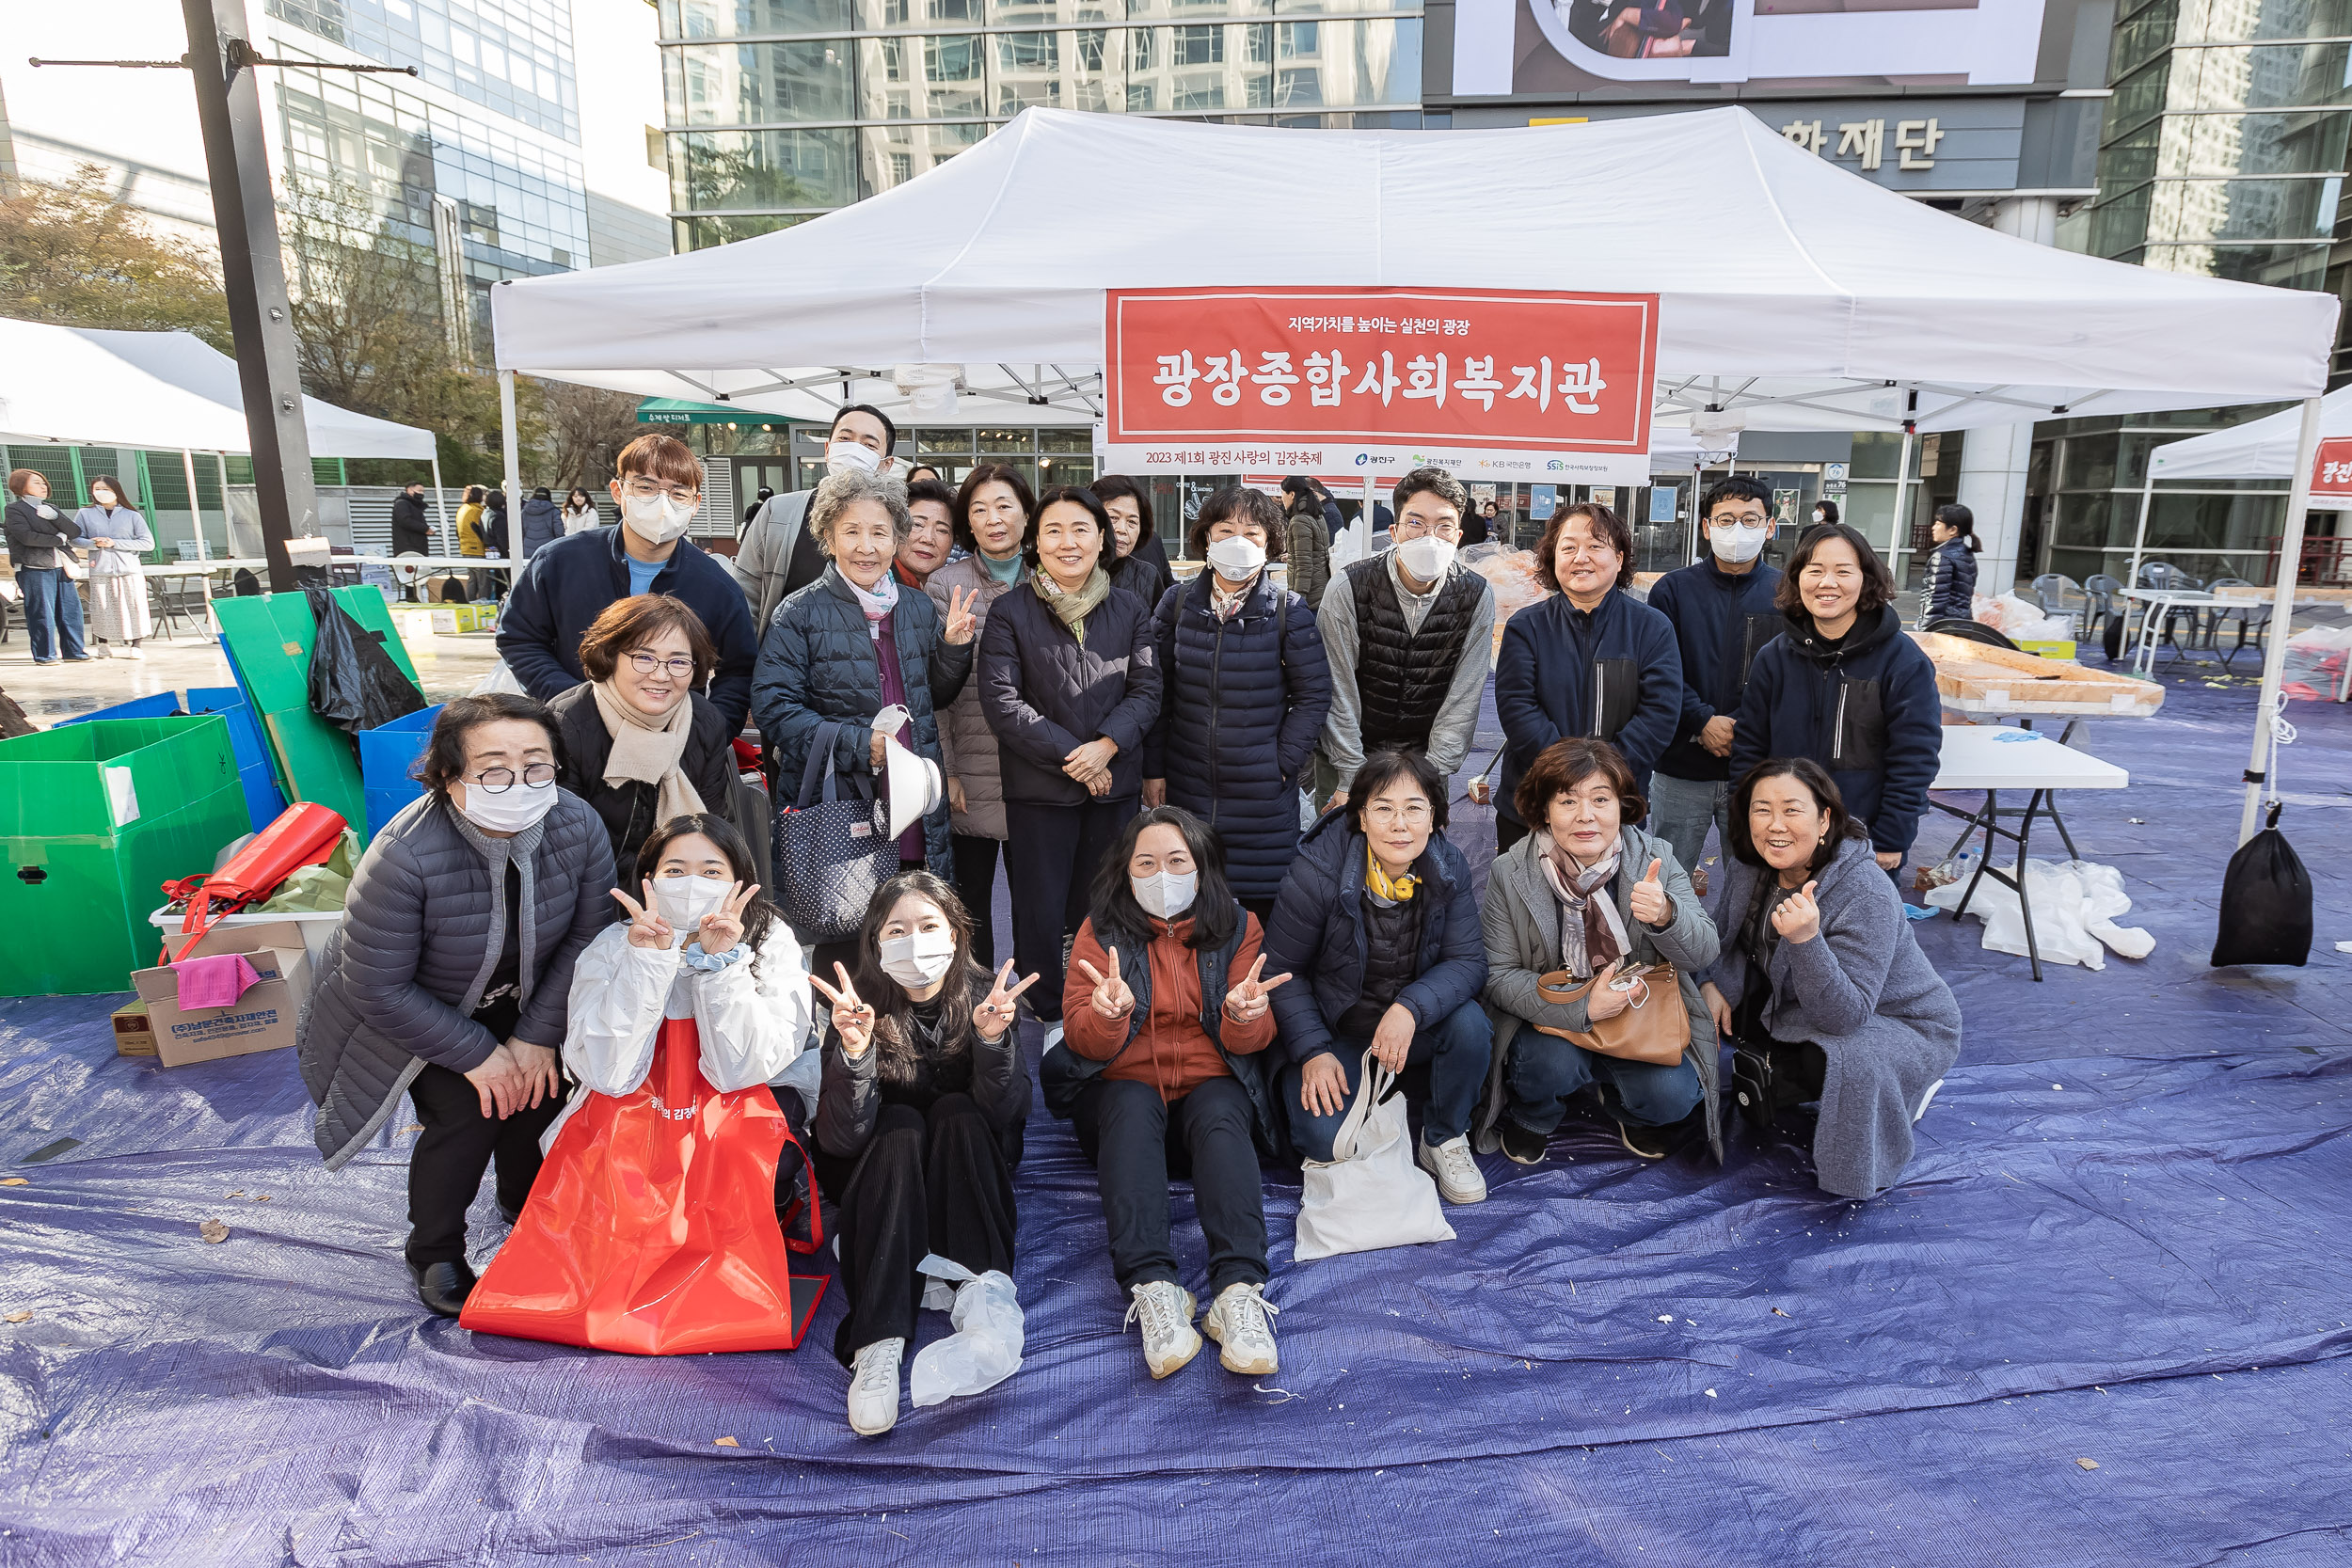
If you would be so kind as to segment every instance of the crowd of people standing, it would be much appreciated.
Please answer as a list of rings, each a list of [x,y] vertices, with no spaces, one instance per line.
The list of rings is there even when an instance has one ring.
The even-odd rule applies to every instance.
[[[1959,1008],[1914,943],[1895,883],[1932,779],[1938,706],[1924,655],[1900,634],[1885,567],[1851,528],[1811,528],[1779,570],[1763,563],[1771,493],[1733,477],[1700,499],[1707,555],[1635,595],[1629,531],[1605,505],[1562,507],[1534,546],[1548,596],[1496,629],[1495,592],[1459,553],[1489,519],[1444,469],[1418,468],[1394,483],[1388,547],[1330,572],[1327,496],[1231,487],[1199,507],[1179,581],[1161,552],[1145,486],[1117,476],[1034,492],[1017,468],[982,464],[955,486],[895,476],[892,421],[862,404],[836,416],[821,483],[758,503],[731,559],[684,537],[700,503],[701,467],[680,442],[649,435],[620,454],[620,527],[548,537],[517,573],[499,644],[527,695],[461,699],[442,710],[423,768],[427,792],[370,846],[303,1024],[302,1056],[329,1164],[348,1160],[408,1093],[427,1132],[411,1153],[409,1262],[428,1307],[466,1310],[465,1205],[493,1162],[510,1222],[555,1234],[539,1193],[578,1190],[601,1146],[556,1122],[596,1101],[633,1106],[662,1071],[727,1105],[769,1092],[782,1120],[753,1177],[831,1212],[849,1309],[835,1337],[856,1432],[888,1431],[929,1266],[1010,1276],[1032,1075],[1097,1172],[1115,1280],[1153,1378],[1174,1374],[1210,1339],[1234,1373],[1277,1370],[1263,1166],[1326,1163],[1372,1069],[1414,1073],[1415,1157],[1449,1204],[1485,1200],[1492,1155],[1534,1166],[1578,1117],[1642,1161],[1724,1148],[1726,1100],[1756,1130],[1797,1117],[1825,1191],[1862,1198],[1899,1179],[1916,1116],[1959,1049]],[[790,813],[745,822],[733,740],[755,721],[779,808],[814,777],[876,806],[843,843],[876,883],[846,924],[782,893]],[[1451,819],[1490,673],[1504,742],[1492,770],[1498,852],[1481,875]],[[1188,1179],[1208,1253],[1205,1315],[1171,1248],[1170,1178]],[[769,872],[737,827],[771,834]],[[1010,929],[993,926],[1001,863]]]

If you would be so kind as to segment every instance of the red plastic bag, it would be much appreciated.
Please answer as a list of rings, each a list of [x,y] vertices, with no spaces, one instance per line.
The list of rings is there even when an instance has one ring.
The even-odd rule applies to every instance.
[[[722,1095],[700,1074],[696,1024],[691,1020],[664,1020],[646,1081],[628,1096],[591,1095],[563,1126],[516,1226],[469,1297],[459,1322],[468,1330],[644,1355],[793,1349],[804,1334],[826,1279],[793,1276],[774,1206],[775,1167],[791,1129],[766,1085]]]
[[[317,802],[296,801],[213,873],[162,884],[166,898],[186,903],[181,932],[191,936],[177,957],[183,959],[218,919],[266,901],[295,870],[328,860],[340,843],[347,824],[338,813]]]

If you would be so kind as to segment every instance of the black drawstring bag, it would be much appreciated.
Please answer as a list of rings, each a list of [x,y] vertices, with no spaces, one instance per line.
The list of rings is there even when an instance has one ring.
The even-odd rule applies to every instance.
[[[326,722],[350,732],[374,728],[427,706],[422,694],[383,645],[381,633],[361,626],[325,588],[313,586],[304,590],[316,626],[307,689],[312,711]]]
[[[2265,964],[2306,965],[2314,930],[2312,883],[2303,863],[2277,828],[2281,802],[2270,802],[2265,827],[2238,849],[2228,865],[2221,897],[2218,932],[2211,959],[2213,967]]]

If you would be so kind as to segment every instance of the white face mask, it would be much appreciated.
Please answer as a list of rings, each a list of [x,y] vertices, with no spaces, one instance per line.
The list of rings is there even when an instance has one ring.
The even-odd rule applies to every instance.
[[[1443,577],[1453,562],[1455,552],[1455,544],[1431,535],[1423,535],[1396,546],[1399,563],[1417,580],[1431,581]]]
[[[691,933],[706,916],[716,911],[728,895],[731,882],[705,877],[673,873],[655,878],[656,901],[660,917],[681,932]]]
[[[1263,546],[1245,535],[1235,535],[1212,543],[1206,550],[1207,561],[1219,576],[1230,581],[1239,581],[1249,578],[1265,564],[1266,553]]]
[[[830,472],[854,471],[871,474],[880,470],[881,457],[870,449],[855,441],[835,441],[827,448],[827,464]]]
[[[506,790],[495,793],[477,784],[464,784],[465,799],[462,814],[478,827],[497,832],[508,833],[520,832],[540,821],[554,805],[559,787],[552,780],[545,785],[533,786],[518,781]]]
[[[1751,561],[1760,552],[1770,531],[1768,527],[1733,525],[1713,527],[1709,531],[1713,553],[1724,562],[1736,564]]]
[[[660,546],[685,535],[695,513],[695,507],[672,500],[667,495],[658,494],[651,496],[627,496],[624,502],[624,515],[628,527],[649,545]]]
[[[956,943],[951,930],[919,931],[910,936],[884,940],[879,945],[881,967],[885,974],[911,991],[928,989],[946,974],[953,962]]]
[[[1197,872],[1178,873],[1163,871],[1147,878],[1131,878],[1131,889],[1137,903],[1148,913],[1160,919],[1174,920],[1188,911],[1195,900],[1198,878]]]

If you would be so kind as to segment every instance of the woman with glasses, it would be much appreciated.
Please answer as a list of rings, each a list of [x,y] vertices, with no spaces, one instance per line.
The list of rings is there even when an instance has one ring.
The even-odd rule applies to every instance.
[[[640,847],[656,827],[686,815],[730,815],[739,769],[723,719],[699,689],[715,662],[715,650],[698,616],[676,598],[647,594],[618,600],[595,621],[581,639],[580,657],[588,681],[563,693],[548,705],[564,747],[559,784],[595,808],[608,830],[616,868],[633,865]]]
[[[1279,895],[1265,942],[1267,971],[1297,977],[1271,996],[1287,1066],[1279,1093],[1296,1149],[1304,1160],[1326,1162],[1360,1085],[1367,1048],[1390,1072],[1426,1064],[1431,1089],[1417,1155],[1449,1203],[1479,1203],[1487,1192],[1467,1138],[1488,1069],[1492,1031],[1479,1000],[1488,971],[1478,900],[1466,857],[1446,839],[1447,800],[1443,775],[1417,750],[1380,748],[1362,760],[1345,808],[1327,813],[1306,835]]]
[[[1513,615],[1504,628],[1496,671],[1496,709],[1505,739],[1496,797],[1498,851],[1507,850],[1532,832],[1516,804],[1518,783],[1540,753],[1562,739],[1583,736],[1612,742],[1637,783],[1645,784],[1679,727],[1684,692],[1681,662],[1672,622],[1624,592],[1633,581],[1632,538],[1625,523],[1608,507],[1587,502],[1556,511],[1534,552],[1536,576],[1553,595]]]
[[[805,527],[829,562],[822,576],[782,600],[765,638],[754,688],[755,714],[782,786],[796,798],[819,731],[828,721],[839,724],[820,767],[846,780],[868,779],[881,787],[889,739],[936,768],[942,763],[937,713],[962,689],[971,671],[975,633],[972,593],[953,592],[943,608],[924,592],[902,588],[892,568],[913,525],[903,488],[897,480],[848,466],[830,473],[810,498]],[[930,811],[906,829],[897,847],[900,868],[927,867],[943,878],[952,873],[947,805],[944,793]],[[815,946],[812,970],[820,975],[857,959],[853,937]]]
[[[561,746],[548,710],[530,698],[503,693],[453,699],[438,714],[419,773],[425,794],[376,832],[352,879],[343,920],[327,942],[296,1035],[301,1073],[318,1110],[314,1137],[329,1169],[339,1169],[373,1139],[407,1092],[421,1130],[409,1155],[407,1262],[422,1305],[441,1316],[457,1316],[476,1279],[467,1261],[467,1212],[494,1160],[499,1207],[512,1224],[541,1168],[540,1137],[561,1108],[558,1053],[565,1039],[573,969],[581,951],[611,920],[613,864],[607,833],[595,811],[557,784]]]

